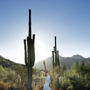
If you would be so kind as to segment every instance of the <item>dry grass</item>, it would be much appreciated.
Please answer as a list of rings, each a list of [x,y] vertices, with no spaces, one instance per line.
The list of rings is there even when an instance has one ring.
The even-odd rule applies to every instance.
[[[3,83],[5,82],[0,81],[0,90],[8,90],[9,84],[7,83]]]
[[[12,87],[7,83],[3,83],[5,82],[0,81],[0,90],[8,90],[9,87]],[[36,87],[32,87],[32,90],[43,90],[43,87],[37,86]],[[17,88],[15,84],[13,84],[12,88],[13,86],[13,90],[16,88]],[[54,87],[50,87],[51,89],[52,90],[56,90]],[[28,90],[24,88],[22,89],[19,88],[18,90]],[[62,90],[63,89],[59,89],[57,90]]]

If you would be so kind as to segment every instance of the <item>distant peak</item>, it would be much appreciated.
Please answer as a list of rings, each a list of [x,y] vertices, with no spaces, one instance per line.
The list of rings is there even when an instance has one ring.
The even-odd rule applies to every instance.
[[[73,55],[72,58],[79,59],[83,59],[84,57],[78,54],[77,55]]]

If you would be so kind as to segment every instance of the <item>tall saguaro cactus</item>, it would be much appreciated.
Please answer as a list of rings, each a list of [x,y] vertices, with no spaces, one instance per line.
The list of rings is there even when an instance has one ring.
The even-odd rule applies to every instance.
[[[29,36],[28,34],[27,39],[24,39],[24,43],[25,57],[25,62],[28,72],[28,85],[27,90],[32,90],[32,67],[34,66],[35,60],[35,50],[34,46],[35,42],[35,35],[34,33],[32,37],[31,30],[31,10],[29,10]]]
[[[57,66],[58,64],[60,67],[59,56],[59,51],[57,50],[56,39],[56,35],[55,38],[55,45],[53,49],[54,49],[52,52],[52,61],[53,67]]]

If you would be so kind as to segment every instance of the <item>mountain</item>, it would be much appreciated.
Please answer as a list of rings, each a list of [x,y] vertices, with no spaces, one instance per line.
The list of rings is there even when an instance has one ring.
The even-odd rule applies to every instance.
[[[21,67],[25,67],[25,65],[16,63],[12,61],[1,56],[0,57],[0,65],[4,67],[5,68],[9,68],[13,70],[17,70]]]
[[[59,56],[60,60],[60,64],[61,66],[65,65],[67,68],[68,70],[74,63],[78,62],[82,62],[83,60],[86,64],[90,64],[90,57],[88,58],[84,58],[83,56],[79,55],[74,55],[71,57],[65,57]],[[16,63],[7,59],[3,58],[5,57],[0,56],[0,65],[1,65],[5,68],[11,68],[13,70],[17,70],[17,71],[21,68],[26,68],[25,65]],[[35,68],[42,70],[44,69],[43,62],[44,60],[46,62],[46,66],[48,70],[51,70],[52,68],[52,57],[50,57],[46,58],[46,59],[39,62],[34,65],[34,69]]]
[[[82,62],[82,61],[86,63],[86,64],[90,64],[90,57],[88,58],[84,58],[83,56],[79,55],[74,55],[71,57],[64,57],[60,56],[59,59],[60,57],[60,64],[61,66],[65,65],[67,68],[68,70],[74,63],[78,62]],[[46,62],[46,66],[48,70],[52,69],[52,57],[50,57],[44,60]],[[43,62],[44,61],[39,61],[41,62],[36,63],[34,67],[38,69],[44,69]]]
[[[72,58],[77,59],[84,59],[84,57],[80,55],[76,54],[78,55],[73,55]]]

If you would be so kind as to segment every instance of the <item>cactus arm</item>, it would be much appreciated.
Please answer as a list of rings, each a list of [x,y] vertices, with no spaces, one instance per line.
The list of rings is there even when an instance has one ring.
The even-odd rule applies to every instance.
[[[26,44],[26,40],[24,38],[24,44],[25,56],[25,63],[27,67],[27,62],[28,64],[27,59],[27,55]]]
[[[33,44],[35,40],[35,34],[33,34]]]

